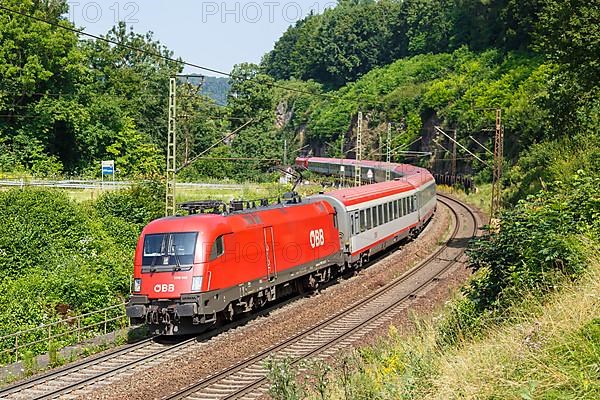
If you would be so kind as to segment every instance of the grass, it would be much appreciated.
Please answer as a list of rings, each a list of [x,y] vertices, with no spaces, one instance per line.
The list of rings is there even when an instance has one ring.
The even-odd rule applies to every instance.
[[[490,333],[484,340],[468,343],[456,350],[440,354],[438,362],[438,375],[431,387],[430,398],[444,399],[459,398],[492,398],[496,397],[522,399],[546,398],[551,399],[600,399],[600,266],[595,259],[592,270],[581,283],[570,285],[554,295],[546,302],[532,298],[525,302],[525,306],[516,310],[511,319],[512,323],[490,329]]]
[[[441,185],[438,186],[438,190],[452,195],[464,202],[478,208],[487,214],[489,214],[491,205],[491,199],[492,185],[488,183],[477,186],[477,190],[468,194],[463,190],[451,186]]]
[[[240,185],[241,189],[231,188],[221,188],[217,187],[209,188],[202,188],[182,186],[177,188],[176,197],[178,203],[195,200],[221,200],[227,202],[234,199],[254,200],[262,198],[272,198],[282,196],[285,192],[290,190],[291,186],[274,183],[247,183]],[[96,200],[104,191],[100,189],[64,189],[70,198],[78,202],[86,202]],[[310,184],[308,185],[303,185],[297,188],[298,192],[303,196],[305,196],[316,193],[323,189],[319,184]]]
[[[506,320],[501,323],[489,323],[484,335],[478,339],[463,339],[456,345],[442,344],[441,337],[446,309],[433,318],[416,320],[414,332],[401,334],[391,326],[388,336],[375,345],[356,350],[334,361],[326,397],[321,396],[310,384],[305,387],[306,398],[317,399],[574,399],[600,399],[600,261],[596,255],[590,262],[589,271],[576,283],[569,283],[544,299],[528,296],[511,310]]]

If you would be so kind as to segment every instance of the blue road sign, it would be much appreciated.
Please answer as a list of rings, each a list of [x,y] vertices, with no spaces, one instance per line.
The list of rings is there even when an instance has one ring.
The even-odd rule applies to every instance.
[[[114,175],[115,171],[114,161],[112,160],[108,160],[110,161],[102,161],[102,174],[103,176],[108,175]]]

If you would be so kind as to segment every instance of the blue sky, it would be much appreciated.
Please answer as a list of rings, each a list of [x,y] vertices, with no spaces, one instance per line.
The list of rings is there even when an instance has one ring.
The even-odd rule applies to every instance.
[[[104,34],[118,21],[124,21],[137,32],[144,33],[148,31],[154,32],[154,36],[184,60],[223,71],[229,72],[235,64],[242,62],[259,62],[263,54],[270,50],[287,27],[308,14],[312,10],[318,13],[336,4],[334,0],[227,1],[159,0],[134,1],[124,0],[68,0],[70,7],[69,19],[78,26],[93,34]],[[220,76],[208,72],[187,68],[186,73],[198,72],[207,75]]]

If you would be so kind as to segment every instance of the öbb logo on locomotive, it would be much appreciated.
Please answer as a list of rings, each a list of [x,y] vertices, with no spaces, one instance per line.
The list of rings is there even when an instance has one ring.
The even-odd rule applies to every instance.
[[[134,324],[146,323],[153,334],[185,334],[198,333],[211,328],[224,319],[231,320],[238,314],[252,312],[282,297],[314,289],[350,270],[359,268],[374,255],[406,238],[415,237],[431,218],[436,208],[435,182],[432,175],[425,169],[402,164],[383,165],[370,161],[362,161],[360,167],[365,172],[370,169],[377,183],[327,192],[301,198],[293,193],[278,204],[221,213],[208,213],[159,219],[148,224],[140,235],[135,256],[132,294],[125,310]],[[298,158],[295,165],[322,174],[339,176],[341,164],[345,165],[344,175],[354,177],[356,161],[320,158]],[[390,171],[392,180],[384,181]]]
[[[310,233],[310,242],[312,249],[323,246],[325,245],[325,238],[323,229],[319,229],[317,230],[312,230]]]
[[[173,284],[156,284],[154,287],[154,291],[157,293],[170,293],[175,292],[175,285]]]

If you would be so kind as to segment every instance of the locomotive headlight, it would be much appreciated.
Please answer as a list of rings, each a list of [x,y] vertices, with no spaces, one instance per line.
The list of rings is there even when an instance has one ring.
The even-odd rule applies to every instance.
[[[141,286],[142,280],[140,278],[136,278],[134,279],[133,292],[140,292],[141,290]]]
[[[202,276],[196,276],[192,278],[192,286],[191,290],[194,292],[198,292],[201,291],[202,286],[203,278]]]

